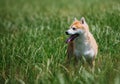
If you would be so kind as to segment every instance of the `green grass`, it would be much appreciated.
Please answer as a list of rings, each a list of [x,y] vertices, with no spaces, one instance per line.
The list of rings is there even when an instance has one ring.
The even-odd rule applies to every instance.
[[[2,84],[6,83],[7,84],[25,84],[23,83],[30,84],[120,84],[120,24],[120,1],[118,0],[61,0],[23,0],[1,0],[0,3],[0,83]],[[66,37],[65,32],[68,28],[73,20],[74,17],[80,18],[84,16],[89,25],[91,31],[96,39],[99,46],[99,52],[96,59],[96,65],[94,74],[92,74],[88,68],[81,65],[75,71],[74,66],[71,65],[71,69],[67,69],[64,64],[65,63],[66,53],[67,44],[65,43]]]

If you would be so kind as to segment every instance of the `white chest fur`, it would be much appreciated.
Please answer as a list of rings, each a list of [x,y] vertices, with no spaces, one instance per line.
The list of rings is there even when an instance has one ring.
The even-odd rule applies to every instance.
[[[93,58],[95,53],[94,50],[94,48],[93,50],[90,44],[86,39],[84,36],[82,37],[77,37],[74,41],[74,52],[75,56],[80,57],[80,56],[84,56],[86,58]]]

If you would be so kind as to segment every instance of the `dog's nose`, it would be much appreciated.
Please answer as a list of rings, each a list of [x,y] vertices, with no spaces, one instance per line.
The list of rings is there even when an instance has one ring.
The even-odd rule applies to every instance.
[[[67,31],[65,33],[67,34],[65,35],[69,35]]]

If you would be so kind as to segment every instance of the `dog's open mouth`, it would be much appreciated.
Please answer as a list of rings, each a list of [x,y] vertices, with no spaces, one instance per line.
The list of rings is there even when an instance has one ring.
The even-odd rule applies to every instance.
[[[68,43],[72,41],[77,37],[80,35],[78,34],[73,34],[75,35],[71,35],[66,41],[66,43]]]

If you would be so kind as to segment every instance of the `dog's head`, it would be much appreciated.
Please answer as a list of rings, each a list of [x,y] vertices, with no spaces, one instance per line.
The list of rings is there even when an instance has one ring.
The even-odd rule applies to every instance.
[[[88,25],[87,24],[83,16],[80,21],[75,18],[72,24],[69,29],[65,32],[67,35],[71,35],[70,36],[67,40],[66,42],[68,43],[72,41],[80,35],[84,34],[84,33],[89,31]]]

